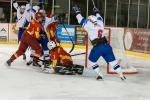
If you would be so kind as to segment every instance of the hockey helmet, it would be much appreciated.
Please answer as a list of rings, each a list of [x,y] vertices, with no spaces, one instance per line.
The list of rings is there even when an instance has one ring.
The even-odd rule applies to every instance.
[[[32,7],[35,13],[39,11],[40,9],[40,7],[38,6],[34,6]]]
[[[36,20],[41,19],[45,18],[44,17],[42,13],[38,12],[35,14],[35,16]]]
[[[25,9],[26,7],[27,6],[23,5],[22,4],[21,9]]]
[[[42,16],[46,16],[46,11],[44,9],[40,9],[39,12],[40,12],[44,15]]]
[[[97,23],[97,17],[93,15],[90,15],[88,18],[88,20],[92,22],[93,23]]]
[[[55,42],[53,41],[49,41],[47,44],[47,46],[49,49],[50,50],[51,50],[57,46]]]
[[[38,11],[45,14],[47,12],[43,9],[41,9]]]

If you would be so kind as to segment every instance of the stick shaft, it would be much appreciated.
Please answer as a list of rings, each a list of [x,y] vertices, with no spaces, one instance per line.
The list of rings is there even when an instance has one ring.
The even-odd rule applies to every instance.
[[[92,0],[93,6],[96,7],[95,4],[94,0]]]
[[[76,56],[86,54],[84,51],[83,53],[73,54],[70,56]]]

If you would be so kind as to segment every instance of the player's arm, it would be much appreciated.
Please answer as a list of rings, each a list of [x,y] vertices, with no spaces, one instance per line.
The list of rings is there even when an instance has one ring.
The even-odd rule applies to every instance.
[[[50,50],[50,53],[52,61],[52,66],[54,69],[57,65],[58,60],[58,56],[56,52],[56,51],[51,52]]]
[[[96,16],[99,21],[103,21],[103,19],[100,14],[100,12],[98,8],[94,7],[93,9],[93,13],[94,12]]]
[[[30,0],[26,0],[26,5],[25,12],[29,12],[31,9]]]
[[[80,8],[76,5],[72,8],[74,12],[76,15],[76,19],[77,17],[78,22],[82,27],[87,21],[81,14]]]
[[[13,7],[17,10],[21,9],[20,8],[20,7],[16,1],[17,0],[13,0]]]
[[[40,25],[36,25],[35,30],[35,35],[36,39],[40,39],[42,37],[40,36],[41,26]]]

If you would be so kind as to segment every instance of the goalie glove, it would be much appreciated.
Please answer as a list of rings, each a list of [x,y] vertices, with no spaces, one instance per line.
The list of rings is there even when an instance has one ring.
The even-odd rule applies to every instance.
[[[95,7],[94,6],[93,11],[95,14],[100,13],[99,9]]]
[[[77,15],[81,13],[81,12],[80,8],[76,5],[72,7],[73,12]]]

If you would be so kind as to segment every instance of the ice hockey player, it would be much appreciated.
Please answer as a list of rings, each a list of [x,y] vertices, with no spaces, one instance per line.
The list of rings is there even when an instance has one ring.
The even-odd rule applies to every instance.
[[[13,0],[13,5],[14,7],[17,11],[17,21],[16,25],[19,29],[18,34],[18,42],[20,42],[23,32],[24,32],[28,25],[30,20],[31,20],[31,16],[30,12],[31,6],[30,8],[29,0],[26,0],[27,3],[26,6],[22,5],[23,6],[19,6],[17,2],[15,1],[17,0]],[[26,58],[25,53],[23,56],[24,61]]]
[[[42,31],[41,29],[40,34],[43,38],[38,41],[41,45],[43,50],[43,57],[46,62],[46,59],[48,63],[50,59],[49,54],[49,50],[47,46],[48,40],[47,35],[46,37],[46,32],[44,31],[44,27],[45,23],[47,23],[51,21],[50,19],[47,19],[45,12],[45,10],[41,10],[39,6],[33,6],[32,11],[31,9],[32,18],[35,19],[35,13],[39,11],[39,12],[43,14],[44,17],[42,21]],[[33,64],[33,54],[31,53],[35,53],[34,52],[33,48],[31,48],[31,52],[30,59],[27,63],[28,66],[32,64]]]
[[[57,22],[53,17],[49,18],[50,17],[47,17],[45,10],[41,9],[38,11],[41,12],[44,16],[43,20],[42,21],[42,27],[43,27],[41,31],[40,30],[40,35],[44,36],[43,37],[39,42],[41,44],[43,51],[43,58],[45,62],[43,64],[46,66],[44,67],[49,67],[51,61],[50,58],[49,54],[49,50],[47,46],[47,44],[49,41],[48,36],[49,38],[49,34],[47,34],[48,30],[47,32],[47,27],[55,22]],[[30,61],[26,64],[28,65],[32,64],[33,60],[32,61],[32,56],[31,54],[31,58]],[[57,30],[57,28],[54,29]]]
[[[73,64],[73,62],[70,54],[65,51],[61,46],[57,46],[57,44],[53,41],[49,41],[47,45],[48,45],[48,47],[50,50],[50,56],[52,60],[52,68],[54,69],[55,73],[71,75],[73,74],[77,74],[81,75],[83,72],[84,66],[80,65],[77,65]]]
[[[40,11],[40,7],[37,5],[36,5],[32,7],[30,11],[31,13],[32,19],[35,19],[35,14]]]
[[[112,66],[114,70],[118,73],[120,78],[123,80],[125,80],[126,79],[121,70],[121,68],[119,64],[117,62],[113,53],[112,48],[108,42],[105,36],[104,24],[103,23],[103,18],[100,16],[99,11],[98,9],[94,7],[93,10],[93,11],[95,15],[91,15],[86,19],[81,15],[81,11],[79,7],[76,5],[72,8],[74,12],[76,15],[76,19],[77,17],[78,22],[83,28],[87,33],[91,42],[91,43],[93,46],[93,47],[90,53],[89,58],[91,65],[93,69],[98,75],[97,80],[99,80],[103,79],[103,76],[101,72],[100,73],[100,68],[98,64],[97,63],[98,59],[102,56],[106,62],[110,64],[111,68]]]
[[[37,62],[42,53],[42,49],[39,43],[38,44],[38,40],[42,39],[41,38],[40,34],[39,34],[42,28],[42,25],[41,24],[44,17],[42,13],[39,12],[35,14],[35,19],[32,19],[30,22],[28,27],[24,32],[21,39],[20,44],[17,51],[16,50],[16,54],[15,52],[6,63],[9,66],[11,66],[11,63],[20,56],[23,55],[29,46],[35,50],[35,53],[33,54],[34,58],[33,61],[35,65],[38,65],[38,62]]]
[[[58,23],[54,15],[49,16],[52,18],[52,23],[48,24],[48,26],[46,28],[46,33],[48,37],[49,41],[55,41],[56,43],[60,43],[60,39],[56,36],[58,25]]]

